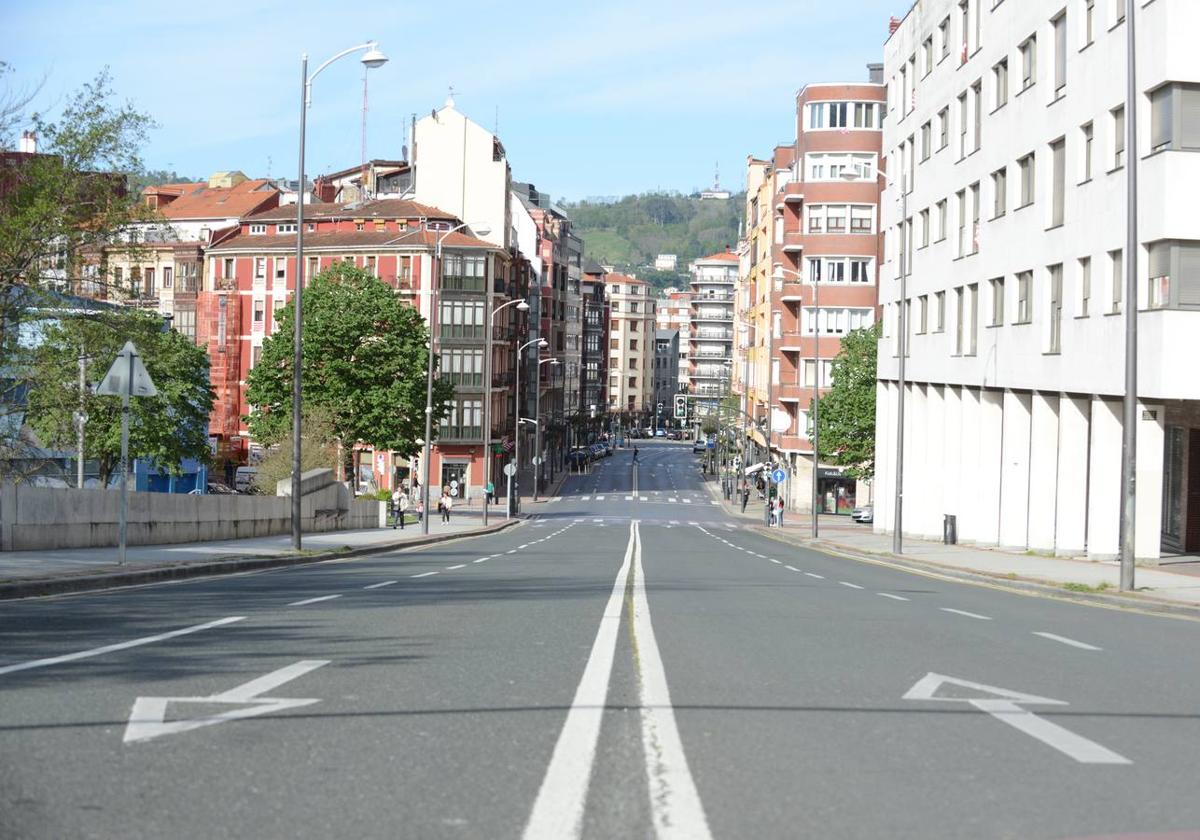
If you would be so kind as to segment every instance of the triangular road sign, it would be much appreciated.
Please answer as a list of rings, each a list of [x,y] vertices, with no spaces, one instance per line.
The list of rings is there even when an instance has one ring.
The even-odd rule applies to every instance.
[[[99,395],[130,396],[148,397],[157,395],[157,390],[142,361],[142,357],[132,342],[127,341],[94,393]]]
[[[931,700],[936,701],[972,703],[976,701],[1001,699],[1021,704],[1069,705],[1064,701],[1056,700],[938,674],[930,672],[916,683],[902,698],[906,700]],[[974,692],[976,696],[937,696],[938,692],[945,687],[952,687]]]

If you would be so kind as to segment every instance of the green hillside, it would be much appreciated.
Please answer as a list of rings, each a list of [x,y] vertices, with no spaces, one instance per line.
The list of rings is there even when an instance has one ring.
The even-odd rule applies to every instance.
[[[584,240],[586,258],[632,272],[661,288],[686,282],[687,265],[691,261],[736,244],[745,195],[736,195],[728,200],[701,200],[697,197],[658,193],[647,194],[627,196],[616,202],[604,203],[584,201],[562,205],[573,222],[574,231]],[[659,254],[677,254],[680,275],[653,271],[654,257]]]

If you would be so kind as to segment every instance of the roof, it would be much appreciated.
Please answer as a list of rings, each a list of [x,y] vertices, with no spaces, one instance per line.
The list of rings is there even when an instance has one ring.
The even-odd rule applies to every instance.
[[[739,258],[737,254],[729,251],[723,251],[699,259],[695,262],[721,261],[726,262],[738,262]]]
[[[639,285],[648,285],[647,282],[624,274],[613,272],[606,276],[605,281],[609,283],[621,283]]]
[[[401,160],[374,159],[362,164],[356,165],[334,172],[319,176],[329,180],[341,178],[359,173],[365,168],[396,168],[401,170],[410,168],[408,162]]]
[[[306,249],[357,248],[434,248],[442,232],[425,229],[420,229],[400,233],[384,231],[354,231],[323,233],[319,232],[305,233],[304,240]],[[208,250],[210,255],[228,251],[294,251],[296,246],[296,234],[276,235],[257,234],[253,235],[240,234]],[[442,240],[444,248],[477,248],[502,251],[500,247],[460,232],[452,232]]]
[[[339,203],[305,202],[304,215],[305,220],[366,219],[414,219],[425,218],[439,220],[458,220],[453,214],[435,207],[404,199],[385,199],[358,203]],[[294,205],[285,205],[251,216],[246,220],[252,222],[295,221],[298,209]]]
[[[180,196],[158,210],[166,219],[174,220],[243,217],[253,212],[267,202],[277,197],[279,192],[268,179],[255,179],[242,182],[231,188],[208,188],[206,184],[194,184],[191,190],[185,188]]]

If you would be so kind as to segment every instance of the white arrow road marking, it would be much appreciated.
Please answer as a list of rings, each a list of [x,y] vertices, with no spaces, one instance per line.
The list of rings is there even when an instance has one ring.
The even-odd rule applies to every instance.
[[[1097,743],[1076,734],[1021,707],[1025,704],[1069,705],[1066,701],[1056,700],[929,672],[902,697],[906,700],[967,703],[973,707],[1061,752],[1080,763],[1095,764],[1133,764],[1130,760]],[[936,696],[943,684],[990,695],[990,697],[970,697]]]
[[[279,698],[261,697],[262,694],[327,664],[330,660],[302,660],[255,679],[222,693],[205,697],[138,697],[133,706],[123,738],[124,743],[144,741],[170,734],[177,734],[220,723],[257,716],[316,703],[320,699]],[[165,721],[168,703],[230,704],[238,706],[228,711],[189,720]]]
[[[245,616],[232,616],[163,633],[68,654],[0,667],[0,675],[84,659],[169,639],[245,620]]]

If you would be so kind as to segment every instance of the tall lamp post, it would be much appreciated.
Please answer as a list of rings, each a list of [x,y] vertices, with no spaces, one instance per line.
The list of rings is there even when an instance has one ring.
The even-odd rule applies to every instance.
[[[819,511],[818,504],[819,492],[818,483],[819,461],[819,392],[818,385],[821,375],[819,312],[819,282],[814,278],[813,287],[814,375],[812,386],[812,432],[811,439],[813,454],[811,485],[811,536],[816,539],[819,533],[818,516]],[[803,277],[801,272],[776,266],[774,273],[777,279],[783,280],[785,275],[790,275],[803,282]]]
[[[528,347],[536,345],[540,349],[547,347],[548,343],[542,338],[535,338],[519,346],[517,352],[515,387],[514,450],[514,475],[509,477],[507,490],[508,506],[508,519],[513,516],[515,504],[514,489],[519,490],[519,481],[513,481],[519,471],[520,461],[519,457],[520,447],[520,407],[520,375],[524,352]]]
[[[538,361],[537,385],[535,389],[535,407],[534,418],[537,424],[535,428],[535,450],[534,473],[533,502],[538,502],[539,492],[542,474],[542,462],[544,458],[541,445],[542,427],[540,412],[540,369],[542,364],[549,364],[553,367],[561,364],[557,358],[550,357]]]
[[[1136,43],[1135,16],[1139,4],[1133,0],[1124,0],[1126,20],[1127,81],[1125,112],[1126,138],[1127,222],[1125,255],[1125,372],[1125,389],[1122,414],[1123,427],[1121,472],[1120,591],[1135,590],[1136,468],[1137,383],[1138,305],[1137,292],[1138,218],[1138,155],[1137,108],[1139,100],[1136,78]]]
[[[427,372],[425,414],[425,431],[421,465],[422,469],[422,503],[424,512],[421,518],[423,536],[429,533],[429,488],[433,406],[432,397],[435,346],[434,342],[437,323],[437,297],[442,269],[442,246],[445,239],[451,234],[468,227],[469,223],[461,223],[439,234],[435,244],[435,257],[431,274],[429,312],[429,348],[427,356]],[[487,224],[479,224],[473,229],[476,234],[486,236],[492,231]]]
[[[904,459],[904,424],[906,357],[908,351],[907,332],[907,315],[908,229],[907,194],[905,186],[901,181],[900,262],[900,289],[898,309],[898,384],[896,461],[894,499],[893,553],[901,554],[903,550],[903,481]],[[848,167],[840,176],[843,180],[854,181],[867,177],[882,178],[889,184],[896,184],[897,180],[874,166],[868,167]]]
[[[295,550],[301,549],[301,519],[302,515],[301,492],[301,455],[302,443],[301,420],[302,370],[302,312],[301,301],[304,272],[303,254],[306,112],[311,103],[311,88],[313,80],[332,63],[354,52],[365,51],[360,59],[366,69],[377,69],[389,60],[379,49],[374,40],[341,51],[320,65],[312,75],[308,75],[308,55],[303,53],[301,61],[301,102],[299,128],[299,176],[297,190],[296,264],[293,303],[294,326],[292,415],[293,433],[292,509],[292,545]]]
[[[507,302],[489,312],[488,325],[484,355],[484,386],[485,390],[484,411],[485,468],[484,475],[485,491],[482,510],[482,523],[485,527],[488,523],[489,503],[488,486],[492,484],[492,469],[493,455],[491,451],[491,382],[492,342],[494,335],[494,318],[497,313],[511,306],[515,306],[517,311],[526,312],[530,307],[524,299],[519,298]]]

